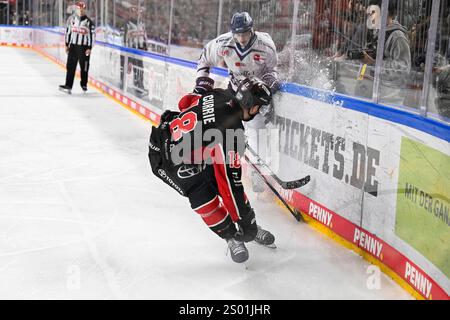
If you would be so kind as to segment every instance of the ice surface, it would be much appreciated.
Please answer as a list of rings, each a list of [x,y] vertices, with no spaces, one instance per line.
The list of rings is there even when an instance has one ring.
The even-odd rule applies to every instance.
[[[249,270],[245,270],[225,255],[226,244],[209,231],[198,216],[190,209],[186,200],[151,175],[147,157],[147,146],[150,124],[121,107],[91,87],[88,94],[83,94],[76,79],[71,97],[56,90],[64,81],[65,74],[63,69],[31,50],[0,47],[0,205],[0,298],[56,299],[242,299],[408,299],[412,298],[387,276],[381,275],[381,288],[370,290],[367,286],[369,263],[306,225],[297,223],[289,214],[276,205],[263,200],[255,201],[252,192],[248,191],[256,210],[259,223],[276,234],[278,249],[274,250],[250,244]]]

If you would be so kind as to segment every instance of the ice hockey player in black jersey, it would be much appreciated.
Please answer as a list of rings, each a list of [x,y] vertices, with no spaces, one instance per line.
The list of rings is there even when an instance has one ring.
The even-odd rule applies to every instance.
[[[255,214],[245,193],[241,180],[242,172],[240,158],[245,151],[245,138],[243,121],[251,121],[258,113],[260,108],[269,104],[272,97],[269,86],[257,78],[245,78],[233,96],[229,90],[211,88],[202,94],[189,94],[181,99],[179,103],[180,112],[167,111],[162,114],[159,126],[152,128],[149,144],[149,158],[152,170],[155,175],[182,195],[189,198],[191,208],[198,213],[212,231],[227,241],[232,260],[238,263],[244,262],[250,257],[244,242],[254,241],[260,244],[270,246],[274,244],[275,238],[270,232],[261,228],[256,222]]]

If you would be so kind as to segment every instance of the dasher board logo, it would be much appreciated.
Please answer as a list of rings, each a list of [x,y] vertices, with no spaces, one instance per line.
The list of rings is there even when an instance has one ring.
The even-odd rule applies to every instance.
[[[275,115],[274,122],[279,131],[279,151],[286,156],[330,176],[351,186],[364,191],[374,197],[378,196],[378,184],[377,172],[380,166],[381,151],[371,147],[354,141],[349,141],[345,138],[315,127],[279,115]]]
[[[449,216],[450,182],[450,156],[416,141],[403,137],[401,147],[397,200],[395,233],[402,239],[418,251],[450,278],[450,220]]]

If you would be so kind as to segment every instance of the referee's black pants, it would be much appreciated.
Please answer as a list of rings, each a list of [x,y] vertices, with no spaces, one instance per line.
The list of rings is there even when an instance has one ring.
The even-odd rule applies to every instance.
[[[86,57],[86,50],[89,49],[88,46],[70,44],[66,66],[67,70],[66,79],[66,86],[72,88],[77,65],[79,61],[80,68],[81,80],[80,85],[83,87],[87,86],[88,80],[88,76],[90,55]]]

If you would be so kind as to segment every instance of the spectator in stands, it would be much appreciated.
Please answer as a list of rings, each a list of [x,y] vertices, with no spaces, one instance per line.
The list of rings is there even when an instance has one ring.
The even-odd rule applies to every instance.
[[[412,53],[412,68],[418,71],[423,71],[425,66],[426,52],[426,44],[427,32],[429,28],[429,18],[421,20],[413,25],[411,32]]]
[[[395,20],[397,13],[397,0],[389,0],[388,13],[383,56],[382,71],[381,94],[382,101],[395,104],[403,104],[404,96],[403,88],[410,73],[411,67],[411,60],[410,43],[408,37],[408,32],[399,22]],[[381,0],[372,0],[367,10],[367,26],[373,33],[373,38],[368,44],[368,48],[372,49],[371,51],[367,50],[362,50],[360,60],[364,64],[374,67],[376,60],[376,54],[378,42],[378,34],[381,27]],[[371,97],[371,95],[363,94],[357,88],[355,94],[358,95]],[[365,91],[368,87],[364,86]],[[373,76],[373,67],[371,70]]]
[[[423,16],[413,27],[411,31],[412,53],[412,67],[419,71],[423,72],[425,67],[426,54],[428,43],[428,31],[430,26],[431,14],[431,2],[423,3]],[[439,67],[447,64],[450,54],[447,49],[449,42],[450,8],[448,8],[448,1],[444,1],[441,5],[439,22],[437,26],[436,42],[435,47],[436,52],[435,57],[434,66]]]
[[[343,28],[343,32],[338,35],[340,35],[339,40],[341,42],[336,52],[332,58],[336,60],[343,60],[347,58],[346,54],[348,50],[353,50],[364,46],[364,41],[363,37],[365,28],[364,23],[366,9],[359,1],[355,0],[348,0],[346,3],[347,5],[342,15],[344,16]]]
[[[397,14],[397,1],[392,0],[389,2],[385,42],[383,60],[383,66],[384,70],[389,76],[394,78],[403,77],[409,73],[411,68],[411,60],[410,45],[408,37],[408,32],[395,18]],[[378,26],[381,21],[381,16],[375,17],[375,16],[380,10],[381,0],[374,0],[368,9],[368,23],[377,33],[379,28]],[[375,59],[365,51],[363,51],[363,55],[362,62],[371,65],[375,65]],[[374,7],[378,7],[378,10]],[[379,19],[380,21],[375,21]]]
[[[27,11],[29,10],[25,11],[23,19],[23,25],[27,26],[31,25],[31,16],[29,11]]]

